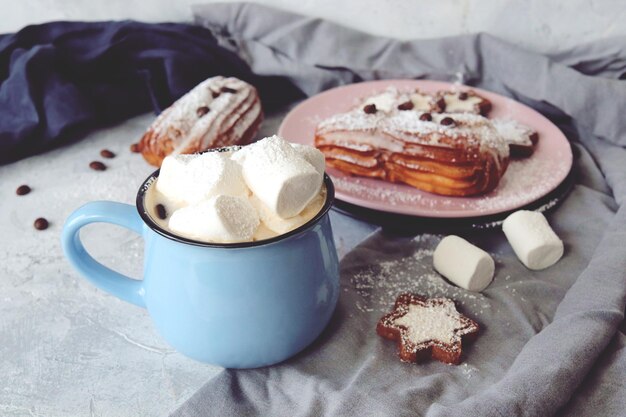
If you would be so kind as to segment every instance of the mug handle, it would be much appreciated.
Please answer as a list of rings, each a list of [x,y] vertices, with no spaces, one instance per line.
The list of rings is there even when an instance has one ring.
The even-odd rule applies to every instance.
[[[143,281],[133,279],[104,266],[91,257],[84,247],[80,239],[79,232],[82,227],[92,223],[108,223],[121,226],[142,235],[143,223],[135,207],[127,204],[105,201],[97,201],[88,203],[73,212],[67,219],[62,232],[62,246],[66,256],[74,268],[97,287],[123,300],[141,307],[146,307],[144,298],[145,292]]]

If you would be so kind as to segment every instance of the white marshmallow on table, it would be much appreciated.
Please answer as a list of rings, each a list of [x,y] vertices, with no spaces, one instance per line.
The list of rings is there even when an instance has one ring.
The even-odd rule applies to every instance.
[[[495,264],[492,258],[487,252],[473,245],[464,239],[454,235],[450,235],[442,239],[435,250],[433,256],[434,267],[439,273],[455,284],[470,291],[481,291],[487,287],[491,282],[493,278],[495,269]]]
[[[174,201],[190,204],[194,204],[214,196],[220,195],[247,196],[248,190],[243,178],[240,165],[230,159],[230,152],[207,152],[202,154],[178,155],[171,155],[166,157],[162,164],[156,185],[156,189],[166,197]]]
[[[316,169],[318,173],[323,176],[325,171],[325,157],[323,153],[318,149],[312,146],[303,145],[301,144],[291,143],[291,145],[296,152]]]
[[[539,270],[544,269],[556,263],[562,256],[564,252],[564,247],[563,243],[555,233],[542,213],[533,211],[520,210],[508,216],[503,223],[503,230],[509,242],[520,261],[528,268],[534,270]]]
[[[172,215],[169,220],[168,226],[174,232],[190,238],[208,242],[227,243],[251,241],[260,222],[259,216],[246,197],[219,195],[192,205],[178,209]]]
[[[284,219],[298,215],[317,194],[321,189],[323,178],[314,166],[296,152],[289,142],[277,136],[273,136],[249,145],[234,155],[233,159],[241,163],[244,180],[254,195],[270,209],[280,217]]]

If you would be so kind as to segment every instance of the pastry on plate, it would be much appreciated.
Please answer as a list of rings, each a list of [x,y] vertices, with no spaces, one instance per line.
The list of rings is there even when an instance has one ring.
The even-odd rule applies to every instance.
[[[350,111],[332,116],[318,124],[315,135],[315,144],[325,155],[328,166],[350,174],[409,184],[416,188],[437,194],[453,196],[471,196],[489,192],[497,186],[508,165],[509,157],[509,147],[489,120],[479,115],[470,113],[436,113],[417,111],[400,105],[406,102],[406,93],[397,93],[394,101],[385,96],[383,100],[364,101],[361,106]]]
[[[263,119],[261,104],[257,91],[253,86],[237,78],[216,76],[202,82],[161,113],[144,134],[139,143],[139,149],[147,162],[158,167],[166,156],[172,154],[186,154],[204,151],[208,149],[249,143],[257,132]]]

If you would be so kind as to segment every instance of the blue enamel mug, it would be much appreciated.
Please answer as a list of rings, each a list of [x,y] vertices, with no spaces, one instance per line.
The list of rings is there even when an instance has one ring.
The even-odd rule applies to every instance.
[[[267,240],[232,244],[203,243],[177,236],[158,226],[149,215],[144,202],[147,191],[158,175],[157,171],[144,182],[137,195],[136,206],[106,201],[88,203],[71,214],[64,225],[62,243],[66,257],[81,274],[99,288],[121,299],[147,309],[157,330],[165,340],[180,352],[196,360],[228,368],[254,368],[278,363],[294,355],[313,342],[327,325],[335,308],[339,293],[339,279],[338,260],[328,212],[334,199],[334,186],[326,174],[327,200],[319,213],[307,223],[288,233]],[[80,239],[79,231],[85,225],[98,222],[111,223],[130,229],[143,237],[145,244],[143,280],[131,279],[100,264],[87,253]]]

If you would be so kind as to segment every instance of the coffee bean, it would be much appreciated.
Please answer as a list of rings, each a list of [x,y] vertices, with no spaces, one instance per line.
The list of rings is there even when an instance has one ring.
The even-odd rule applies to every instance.
[[[449,117],[444,117],[440,122],[441,125],[447,126],[451,126],[455,125],[455,120]]]
[[[200,106],[202,107],[198,107],[196,111],[198,118],[200,118],[202,117],[210,111],[210,108],[206,106]]]
[[[414,108],[414,105],[412,101],[407,101],[403,103],[402,103],[396,107],[400,110],[410,110]]]
[[[465,92],[460,92],[458,95],[458,99],[461,100],[466,100],[468,98],[468,94]]]
[[[30,193],[31,189],[28,185],[20,185],[16,190],[16,194],[20,196]]]
[[[215,98],[219,97],[220,96],[220,92],[212,91],[212,97]]]
[[[237,93],[237,90],[225,86],[223,87],[222,87],[220,91],[224,93],[229,93],[233,94]]]
[[[138,143],[134,143],[130,145],[130,151],[134,153],[140,153],[141,151],[140,145]]]
[[[167,213],[164,205],[162,204],[158,204],[155,206],[155,210],[157,214],[158,218],[163,220],[166,219],[167,215]]]
[[[422,121],[432,121],[432,115],[429,113],[424,113],[420,115],[419,119]]]
[[[115,157],[115,154],[111,151],[107,149],[104,149],[100,151],[100,154],[102,157],[110,159]]]
[[[106,165],[103,163],[99,161],[92,161],[89,165],[90,168],[97,171],[102,171],[106,170]]]
[[[377,109],[375,104],[369,104],[363,107],[363,111],[367,114],[375,114],[377,111]]]
[[[437,99],[436,105],[438,109],[439,112],[445,112],[446,107],[446,103],[444,98],[443,97],[438,100]]]
[[[38,230],[44,230],[48,228],[49,224],[49,222],[44,218],[37,218],[34,222],[34,227]]]

